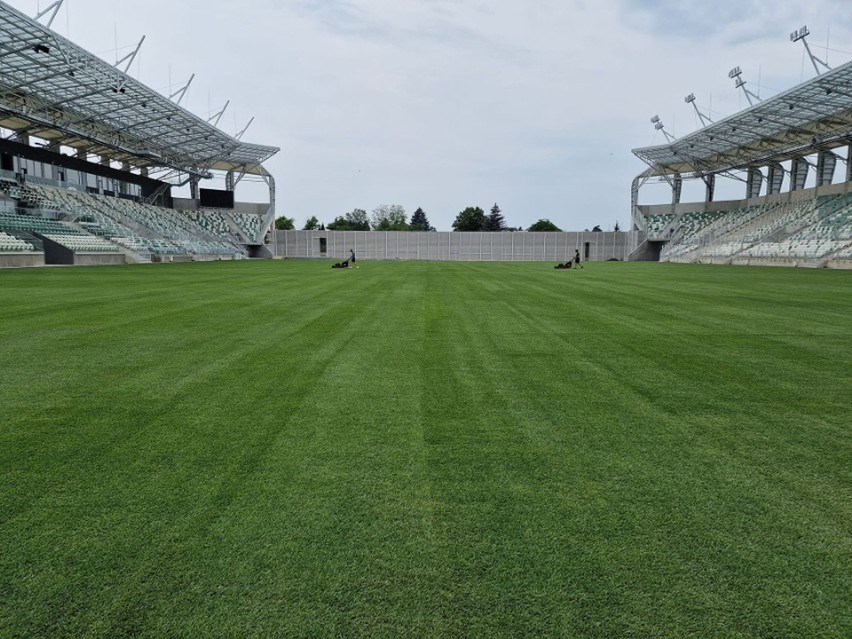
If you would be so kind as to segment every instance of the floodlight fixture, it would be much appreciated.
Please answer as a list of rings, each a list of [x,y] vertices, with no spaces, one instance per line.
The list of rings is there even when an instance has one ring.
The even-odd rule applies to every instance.
[[[674,141],[675,137],[665,131],[664,124],[658,114],[651,118],[651,122],[654,126],[655,130],[662,132],[668,142],[670,143]]]
[[[684,100],[687,104],[692,104],[693,108],[695,109],[696,113],[701,121],[703,126],[707,126],[708,123],[712,123],[712,119],[707,115],[705,115],[701,112],[696,103],[696,99],[694,93],[691,93],[685,97]]]
[[[812,53],[806,38],[810,33],[810,32],[807,26],[802,26],[799,30],[795,31],[790,34],[790,40],[793,42],[801,41],[803,44],[815,70],[817,75],[821,75],[820,65],[826,70],[831,70],[831,67],[824,61]]]
[[[741,68],[738,66],[732,69],[729,73],[729,78],[734,79],[736,88],[741,89],[745,95],[748,101],[750,106],[754,105],[753,99],[761,101],[760,97],[745,87],[746,81],[741,78],[742,72]]]
[[[802,26],[799,30],[791,32],[790,39],[793,42],[806,38],[806,37],[811,34],[807,26]]]

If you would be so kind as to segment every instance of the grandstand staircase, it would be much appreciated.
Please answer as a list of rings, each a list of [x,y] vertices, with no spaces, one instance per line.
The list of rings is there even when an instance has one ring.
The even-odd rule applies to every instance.
[[[259,243],[263,243],[267,233],[271,233],[274,228],[275,214],[274,206],[271,205],[262,219],[262,223],[260,236],[258,239]]]
[[[222,216],[228,226],[230,231],[233,235],[240,243],[246,245],[253,244],[256,242],[251,242],[245,233],[233,219],[230,215],[224,214]]]
[[[61,221],[87,234],[93,235],[111,243],[115,246],[116,251],[124,255],[127,263],[150,263],[151,260],[114,241],[113,239],[106,235],[102,235],[97,233],[92,233],[92,228],[77,221],[78,216],[69,216]]]

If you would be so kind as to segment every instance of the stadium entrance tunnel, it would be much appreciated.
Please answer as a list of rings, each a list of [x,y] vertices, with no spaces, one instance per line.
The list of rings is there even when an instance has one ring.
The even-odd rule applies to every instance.
[[[260,244],[261,245],[245,245],[249,258],[266,259],[271,259],[274,257],[268,246]]]
[[[76,251],[44,235],[37,234],[36,237],[42,242],[44,250],[44,265],[84,265],[88,266],[126,264],[126,256],[120,252],[101,253],[82,251]]]
[[[663,241],[645,240],[629,255],[628,260],[633,261],[655,261],[659,263],[662,249],[666,244],[667,242]]]

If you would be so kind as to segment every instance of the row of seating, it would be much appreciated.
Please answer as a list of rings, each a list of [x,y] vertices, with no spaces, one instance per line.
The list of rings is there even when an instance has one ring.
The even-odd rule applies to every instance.
[[[785,202],[775,202],[746,206],[726,212],[698,212],[684,213],[666,222],[662,215],[652,216],[648,219],[648,228],[669,228],[670,241],[661,250],[661,260],[690,262],[710,258],[714,260],[733,260],[744,258],[808,261],[831,259],[845,259],[852,248],[852,193],[808,198]]]
[[[796,218],[802,218],[807,210],[814,207],[812,199],[801,207],[792,207],[792,213],[777,203],[766,203],[759,205],[741,207],[720,216],[716,222],[704,229],[700,236],[695,238],[686,251],[677,252],[676,247],[672,254],[683,256],[691,253],[714,257],[730,257],[746,249],[762,238],[783,227]]]
[[[113,243],[87,233],[71,224],[37,215],[27,215],[0,213],[0,229],[5,237],[0,237],[0,251],[25,250],[43,250],[42,242],[37,239],[36,235],[50,240],[76,252],[119,252],[119,248]],[[5,238],[13,238],[15,241],[9,241]]]
[[[40,251],[42,247],[37,236],[51,239],[76,251],[118,251],[122,248],[135,253],[138,259],[151,259],[156,255],[174,256],[247,257],[248,253],[243,245],[262,241],[262,216],[242,213],[229,209],[204,209],[193,212],[181,212],[126,199],[61,188],[32,181],[23,182],[14,177],[0,175],[0,192],[35,215],[6,214],[5,225],[0,220],[0,228],[7,231],[6,235],[14,239],[0,244],[0,250],[12,250],[25,245]]]
[[[13,179],[6,177],[0,177],[0,192],[33,208],[38,209],[50,209],[50,202],[39,192],[38,185],[32,184],[25,184]]]
[[[232,233],[231,222],[247,243],[258,243],[262,240],[260,236],[262,229],[262,218],[256,215],[238,212],[231,209],[203,208],[196,212],[199,222],[217,229],[221,232]]]
[[[113,253],[120,252],[119,248],[115,244],[97,236],[85,235],[75,233],[59,234],[49,233],[51,234],[44,234],[45,237],[75,252],[106,252]]]
[[[262,221],[261,216],[231,211],[230,215],[234,221],[246,235],[249,241],[253,243],[259,243],[263,240],[260,236],[262,231]]]
[[[4,230],[20,230],[43,234],[48,234],[83,235],[83,231],[63,222],[56,220],[34,215],[24,215],[4,213],[0,213],[0,227]]]
[[[132,200],[92,194],[40,185],[31,185],[32,189],[58,209],[66,212],[78,221],[88,232],[108,239],[146,258],[155,255],[247,256],[245,249],[235,242],[232,234],[215,234],[184,216],[179,215],[173,210],[140,203]]]
[[[672,225],[671,241],[666,244],[661,252],[661,259],[669,259],[689,253],[698,247],[697,239],[704,229],[721,219],[724,214],[716,211],[709,212],[690,212],[682,214]]]
[[[837,208],[836,212],[830,214],[822,219],[811,227],[793,236],[793,239],[806,239],[810,238],[814,239],[833,240],[852,240],[852,203],[843,202]]]
[[[846,247],[842,248],[835,252],[832,256],[833,259],[837,260],[852,261],[852,244],[848,244]]]
[[[13,235],[0,230],[0,252],[31,252],[36,250],[34,245]]]
[[[233,231],[223,214],[213,210],[199,210],[191,211],[185,210],[180,213],[199,226],[205,232],[215,237],[233,237]]]
[[[645,231],[647,239],[652,240],[667,239],[665,232],[671,221],[675,218],[675,214],[659,214],[651,216],[647,219],[647,223]]]

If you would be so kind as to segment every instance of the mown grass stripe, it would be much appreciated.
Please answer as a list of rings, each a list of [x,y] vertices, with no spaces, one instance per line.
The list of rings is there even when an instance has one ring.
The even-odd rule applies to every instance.
[[[647,264],[589,264],[580,272],[557,272],[543,264],[364,263],[358,270],[338,272],[319,262],[254,262],[0,272],[0,636],[729,636],[847,636],[852,510],[849,491],[852,297],[847,272]]]

